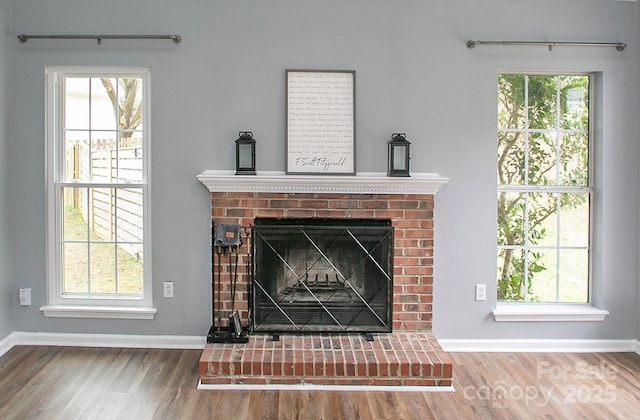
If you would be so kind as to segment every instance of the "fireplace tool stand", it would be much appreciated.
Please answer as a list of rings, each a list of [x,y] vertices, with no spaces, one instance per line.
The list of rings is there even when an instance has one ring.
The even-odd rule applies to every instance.
[[[245,238],[249,238],[246,231],[242,226],[235,224],[218,224],[212,223],[212,235],[213,239],[212,248],[212,325],[207,336],[207,343],[248,343],[248,329],[242,328],[239,314],[235,307],[235,298],[238,273],[239,250],[242,246],[242,231],[245,231]],[[229,279],[230,287],[231,307],[228,316],[228,323],[225,327],[222,322],[223,312],[221,295],[222,273],[223,259],[227,259],[228,269],[227,275]],[[249,256],[247,256],[247,267],[250,266]]]

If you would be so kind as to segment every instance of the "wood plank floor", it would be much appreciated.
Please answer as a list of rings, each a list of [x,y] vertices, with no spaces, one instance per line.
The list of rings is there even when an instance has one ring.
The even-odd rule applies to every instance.
[[[236,420],[253,419],[458,419],[583,418],[592,419],[611,418],[627,419],[640,418],[640,356],[634,353],[576,354],[520,353],[449,353],[454,363],[454,393],[360,391],[283,391],[273,390],[251,391],[223,391],[197,390],[199,350],[171,350],[17,346],[0,358],[0,419],[228,419]]]

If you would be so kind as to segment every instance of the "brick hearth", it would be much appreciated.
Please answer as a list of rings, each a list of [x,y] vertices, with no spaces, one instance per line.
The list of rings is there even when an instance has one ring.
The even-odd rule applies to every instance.
[[[360,335],[281,335],[280,341],[272,341],[270,336],[252,334],[248,344],[208,344],[200,360],[201,381],[205,384],[259,384],[290,383],[396,385],[451,385],[452,364],[431,333],[433,292],[433,212],[435,191],[447,181],[438,176],[391,179],[387,177],[325,177],[297,176],[237,177],[206,171],[197,178],[208,187],[211,194],[211,215],[214,223],[233,223],[245,226],[252,226],[255,218],[290,218],[381,219],[390,220],[394,230],[393,333],[376,335],[375,342],[368,342]],[[235,305],[244,326],[248,323],[248,278],[245,265],[248,253],[240,253]],[[223,282],[220,308],[226,314],[231,308],[230,282]]]
[[[452,363],[431,334],[424,332],[398,332],[391,334],[378,334],[373,342],[369,342],[361,335],[280,335],[280,341],[273,341],[270,335],[251,335],[248,344],[208,344],[201,357],[199,369],[202,384],[248,384],[255,385],[278,384],[403,386],[450,386],[452,382]]]

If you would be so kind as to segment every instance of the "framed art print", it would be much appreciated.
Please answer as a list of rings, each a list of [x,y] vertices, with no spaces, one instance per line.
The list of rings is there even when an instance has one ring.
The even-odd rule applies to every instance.
[[[286,70],[286,119],[287,145],[286,156],[287,174],[339,175],[355,175],[355,71],[321,70]]]

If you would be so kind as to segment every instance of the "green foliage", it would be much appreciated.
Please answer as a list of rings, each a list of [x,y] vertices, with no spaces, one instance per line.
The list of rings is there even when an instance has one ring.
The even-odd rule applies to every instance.
[[[498,244],[501,248],[498,257],[498,299],[509,301],[535,300],[534,280],[536,275],[546,270],[542,253],[528,248],[536,245],[545,238],[544,221],[557,214],[559,209],[575,207],[586,200],[586,195],[525,190],[527,186],[588,186],[589,77],[585,76],[560,76],[503,74],[498,76],[498,131],[497,176],[499,185],[525,187],[521,191],[501,189],[498,193]]]

